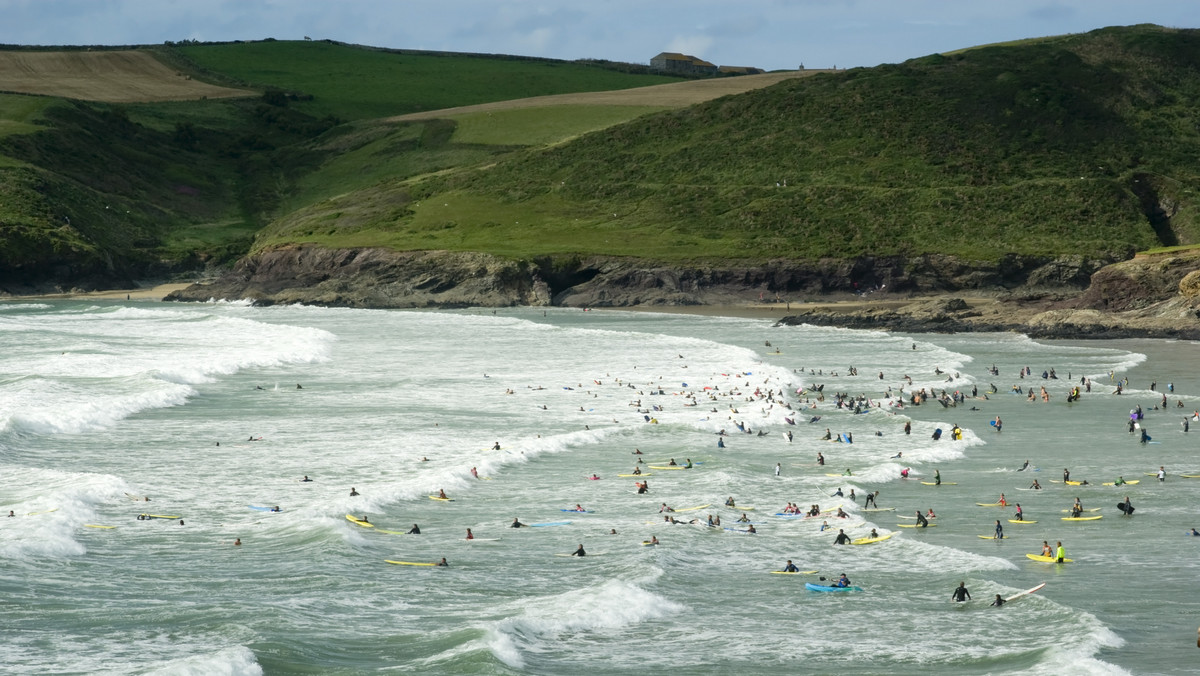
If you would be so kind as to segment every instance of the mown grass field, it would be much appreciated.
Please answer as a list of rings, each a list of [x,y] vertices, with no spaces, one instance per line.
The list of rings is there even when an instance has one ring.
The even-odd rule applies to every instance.
[[[332,115],[344,120],[360,120],[488,102],[570,92],[601,91],[676,82],[681,78],[647,74],[629,74],[593,65],[550,60],[388,52],[319,41],[276,41],[227,44],[177,46],[177,51],[205,71],[217,73],[262,88],[271,87],[312,95],[312,101],[296,101],[295,107],[316,117]]]

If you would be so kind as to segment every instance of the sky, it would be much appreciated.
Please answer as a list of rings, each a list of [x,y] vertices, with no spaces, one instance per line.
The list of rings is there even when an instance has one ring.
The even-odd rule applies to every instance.
[[[191,0],[0,0],[0,43],[30,45],[100,45],[151,44],[188,39],[210,41],[313,38],[392,48],[521,55],[566,59],[603,59],[645,64],[661,51],[683,52],[717,64],[779,69],[873,66],[966,47],[1025,38],[1083,32],[1107,26],[1151,23],[1183,29],[1200,26],[1200,0]]]

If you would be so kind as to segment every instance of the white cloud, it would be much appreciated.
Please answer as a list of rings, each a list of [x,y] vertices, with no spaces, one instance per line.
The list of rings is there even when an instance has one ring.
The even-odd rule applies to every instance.
[[[678,36],[672,39],[664,51],[677,52],[695,56],[707,60],[711,60],[704,55],[710,51],[715,41],[709,36],[698,35],[696,36]]]

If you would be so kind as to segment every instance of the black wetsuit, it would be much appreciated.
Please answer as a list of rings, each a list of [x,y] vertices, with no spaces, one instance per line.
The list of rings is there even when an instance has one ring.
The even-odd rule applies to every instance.
[[[850,542],[850,537],[843,532],[840,532],[836,538],[834,542],[835,545],[841,545],[846,544]]]
[[[953,591],[953,597],[956,602],[963,602],[970,599],[971,597],[969,592],[965,586],[961,585]]]

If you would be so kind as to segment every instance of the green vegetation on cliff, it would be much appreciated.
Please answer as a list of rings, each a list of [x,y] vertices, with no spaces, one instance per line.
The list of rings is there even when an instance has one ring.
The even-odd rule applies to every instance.
[[[501,131],[474,124],[474,140],[450,144],[456,124],[442,120],[400,124],[360,119],[544,93],[565,93],[641,86],[679,80],[604,66],[537,59],[397,53],[325,43],[265,42],[159,48],[160,57],[177,68],[221,82],[250,80],[265,91],[260,98],[163,102],[115,105],[0,93],[0,283],[120,284],[134,278],[231,261],[248,251],[255,233],[269,220],[318,200],[388,180],[472,165],[513,150]],[[580,123],[540,125],[538,143],[628,119],[641,111],[623,111]]]
[[[297,243],[485,252],[514,257],[608,254],[670,261],[943,254],[993,261],[1009,255],[1120,257],[1142,249],[1200,243],[1200,169],[1200,31],[1138,26],[971,49],[897,64],[784,81],[774,86],[681,109],[678,102],[590,103],[447,113],[443,118],[404,122],[387,119],[402,113],[542,94],[635,87],[665,81],[662,77],[588,64],[533,59],[396,52],[317,42],[236,43],[163,47],[162,58],[196,77],[260,88],[259,98],[112,105],[0,94],[0,260],[8,279],[113,280],[228,261],[247,251]]]
[[[1200,151],[1200,32],[1140,26],[930,56],[899,64],[803,79],[685,109],[648,116],[547,149],[514,155],[486,169],[445,175],[418,185],[375,186],[280,218],[257,240],[260,248],[293,241],[377,243],[399,248],[483,249],[511,254],[557,252],[640,254],[669,259],[788,257],[810,258],[943,253],[992,260],[1005,254],[1119,256],[1153,246],[1200,242],[1195,158]]]

